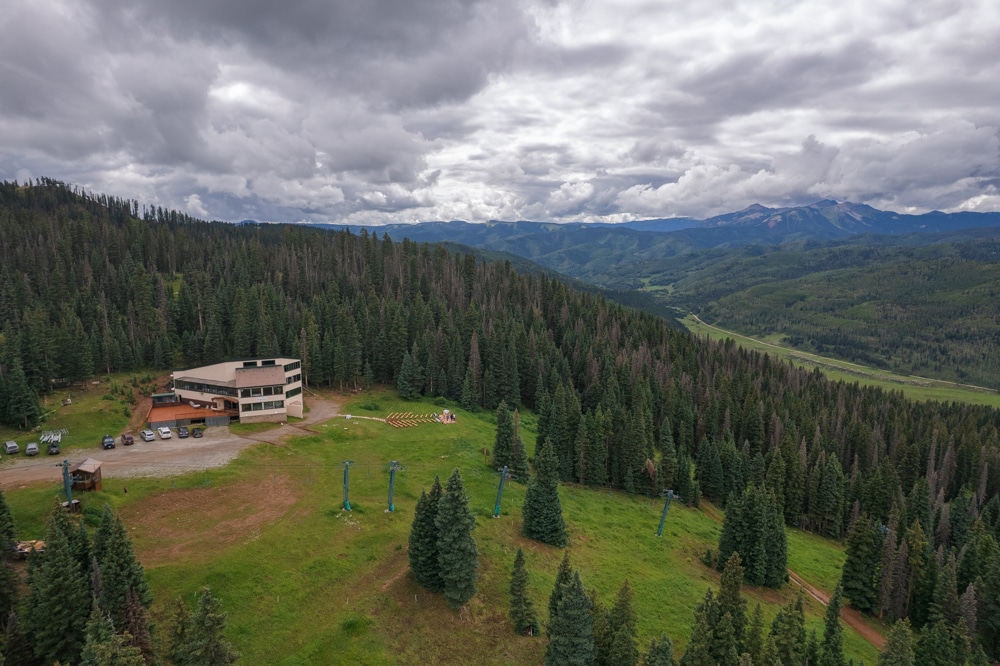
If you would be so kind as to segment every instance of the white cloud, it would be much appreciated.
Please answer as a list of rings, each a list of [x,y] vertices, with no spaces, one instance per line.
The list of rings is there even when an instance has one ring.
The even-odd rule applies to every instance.
[[[608,219],[676,215],[707,216],[755,203],[789,204],[829,197],[906,210],[998,210],[1000,103],[1000,5],[986,0],[940,0],[933,3],[764,0],[752,3],[625,0],[518,0],[500,5],[482,0],[373,0],[367,3],[303,0],[251,8],[236,0],[138,1],[126,11],[110,0],[15,0],[0,17],[0,178],[46,175],[114,194],[221,219],[412,221],[428,219]]]

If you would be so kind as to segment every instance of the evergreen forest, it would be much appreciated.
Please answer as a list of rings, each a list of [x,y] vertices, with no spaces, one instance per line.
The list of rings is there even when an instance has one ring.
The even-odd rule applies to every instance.
[[[1000,656],[1000,412],[984,406],[909,402],[899,393],[833,381],[735,345],[696,338],[656,317],[578,290],[546,273],[518,273],[509,263],[480,261],[475,254],[373,234],[278,225],[208,223],[133,201],[82,192],[58,182],[42,180],[32,184],[2,183],[0,195],[0,422],[28,430],[41,420],[40,396],[100,374],[151,368],[182,368],[236,358],[279,355],[301,356],[305,383],[345,390],[376,384],[394,385],[402,395],[444,396],[472,410],[532,410],[537,416],[538,443],[527,452],[545,451],[545,469],[560,481],[654,497],[671,488],[688,504],[708,500],[744,518],[726,530],[745,533],[761,517],[849,543],[843,595],[857,609],[902,621],[954,645],[973,636],[993,660]],[[764,564],[747,579],[780,584],[781,574]],[[565,588],[577,602],[582,586],[570,579]],[[732,538],[719,548],[726,560],[734,551]]]

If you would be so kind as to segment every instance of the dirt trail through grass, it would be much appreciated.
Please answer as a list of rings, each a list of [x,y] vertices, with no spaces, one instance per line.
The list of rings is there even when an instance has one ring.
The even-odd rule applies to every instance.
[[[880,632],[866,622],[862,614],[853,608],[843,606],[841,610],[841,620],[879,650],[885,645],[885,639]],[[824,606],[829,606],[829,594],[811,585],[798,574],[789,568],[788,573],[790,581],[800,587],[813,598]],[[703,501],[701,505],[702,512],[721,523],[723,519],[721,512],[713,505]]]

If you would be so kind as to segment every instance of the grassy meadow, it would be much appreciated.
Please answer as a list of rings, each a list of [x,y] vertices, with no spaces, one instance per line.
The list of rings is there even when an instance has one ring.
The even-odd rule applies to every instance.
[[[112,490],[82,496],[87,522],[95,525],[105,502],[121,513],[156,596],[152,616],[163,629],[173,600],[179,596],[192,603],[200,587],[209,585],[229,615],[228,635],[250,665],[451,663],[506,664],[541,663],[545,639],[512,636],[507,618],[509,575],[518,546],[524,549],[536,608],[543,623],[556,570],[564,552],[520,537],[520,510],[526,487],[513,481],[506,484],[500,518],[492,519],[499,477],[487,466],[483,451],[493,446],[493,414],[471,414],[447,404],[459,416],[455,424],[426,423],[398,430],[380,421],[355,417],[384,417],[391,412],[433,413],[443,409],[438,403],[401,401],[391,391],[349,397],[340,412],[356,418],[335,418],[279,445],[254,445],[226,468],[168,478],[128,479],[129,495],[123,496],[114,482],[105,485]],[[569,555],[587,587],[597,589],[607,606],[626,577],[634,588],[642,651],[652,638],[665,631],[682,652],[691,634],[694,608],[709,585],[718,588],[719,574],[702,564],[699,555],[718,544],[720,512],[707,505],[698,510],[672,503],[662,539],[655,536],[663,502],[564,484],[560,492],[571,539]],[[461,472],[478,523],[474,533],[480,552],[479,592],[462,612],[451,611],[441,596],[425,592],[407,573],[407,540],[416,501],[437,475],[444,481],[456,466]],[[813,586],[832,592],[844,559],[843,546],[790,529],[788,564]],[[5,493],[23,537],[39,538],[52,501],[53,486],[12,489]],[[761,600],[769,622],[781,603],[795,595],[794,585],[779,591],[745,587],[751,605]],[[875,664],[876,650],[845,626],[847,656]],[[807,621],[821,636],[824,607],[807,597]],[[387,512],[389,464],[394,459],[405,467],[395,475],[394,513]],[[343,462],[350,459],[350,512],[343,511]],[[533,443],[533,418],[527,413],[522,420],[524,440]]]
[[[935,379],[894,374],[888,371],[866,367],[858,364],[816,355],[781,345],[781,336],[774,336],[765,340],[750,337],[706,324],[691,314],[680,320],[692,333],[718,340],[732,339],[743,347],[767,353],[798,366],[810,369],[818,368],[830,379],[879,387],[889,391],[899,391],[912,400],[968,403],[1000,407],[1000,393],[994,390]]]

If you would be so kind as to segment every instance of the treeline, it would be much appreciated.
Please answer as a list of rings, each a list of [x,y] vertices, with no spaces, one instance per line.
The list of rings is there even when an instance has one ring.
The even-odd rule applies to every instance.
[[[178,597],[167,632],[160,633],[147,615],[153,598],[125,528],[119,517],[106,506],[96,530],[91,532],[56,501],[48,518],[43,549],[29,553],[26,571],[13,565],[17,530],[4,496],[0,493],[0,664],[31,666],[53,664],[81,664],[85,666],[138,666],[167,663],[176,666],[226,665],[235,663],[240,655],[222,638],[227,620],[217,599],[203,589],[194,612]]]
[[[832,381],[727,343],[712,343],[667,327],[662,320],[574,290],[547,276],[518,274],[507,263],[479,263],[473,255],[388,238],[283,225],[235,225],[202,222],[174,213],[140,207],[137,202],[79,193],[53,181],[30,185],[0,184],[0,371],[4,382],[0,412],[5,423],[28,428],[38,420],[37,397],[97,373],[192,366],[232,358],[287,354],[301,357],[306,383],[350,389],[372,382],[400,385],[410,393],[454,399],[469,408],[528,407],[538,414],[539,437],[550,439],[560,479],[654,495],[671,486],[690,502],[702,496],[722,504],[752,483],[776,493],[785,522],[838,539],[861,511],[887,525],[893,505],[911,515],[928,515],[924,529],[934,546],[963,547],[976,516],[994,536],[1000,528],[997,494],[1000,489],[999,412],[985,407],[908,402],[901,394]],[[937,529],[947,514],[951,529]]]

